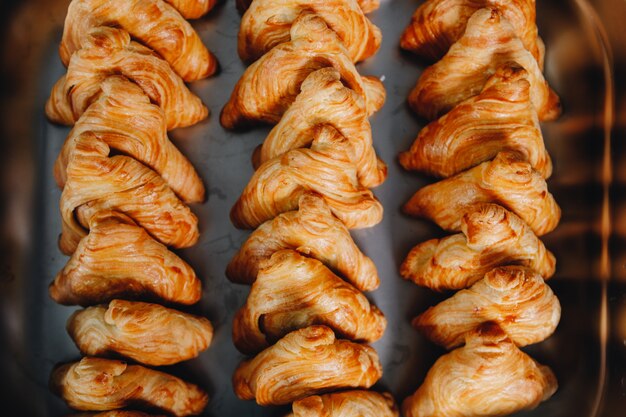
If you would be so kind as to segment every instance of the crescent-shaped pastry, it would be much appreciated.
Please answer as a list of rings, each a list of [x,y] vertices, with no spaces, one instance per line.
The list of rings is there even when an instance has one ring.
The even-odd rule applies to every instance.
[[[115,298],[146,298],[162,300],[167,302],[190,305],[199,301],[202,294],[201,283],[191,267],[163,245],[154,240],[143,228],[136,225],[131,219],[119,212],[103,210],[96,213],[89,218],[89,234],[80,241],[76,250],[64,268],[58,274],[49,289],[50,296],[57,303],[68,305],[80,305],[84,306],[108,302]]]
[[[206,14],[214,7],[218,0],[166,0],[169,4],[173,6],[185,19],[198,19]]]
[[[461,221],[461,229],[463,233],[425,242],[413,248],[401,266],[400,272],[403,277],[423,286],[439,291],[466,288],[481,278],[494,267],[513,264],[525,266],[537,272],[546,279],[554,274],[556,261],[554,255],[546,249],[527,224],[516,215],[498,205],[492,204],[480,204],[468,208]]]
[[[448,349],[452,349],[465,343],[465,336],[481,324],[490,321],[497,323],[512,341],[520,347],[543,341],[554,332],[560,320],[561,310],[559,301],[540,275],[523,267],[510,266],[495,268],[468,289],[462,290],[415,318],[412,323],[417,329],[432,341]]]
[[[230,214],[231,220],[237,228],[254,228],[284,212],[297,209],[300,196],[306,192],[312,191],[323,196],[334,215],[340,219],[348,228],[363,228],[375,225],[382,221],[383,207],[370,190],[360,185],[357,178],[355,165],[352,161],[352,148],[349,141],[330,126],[320,126],[310,148],[295,149],[264,164],[257,170],[233,207]]]
[[[380,0],[357,0],[358,3],[363,13],[367,14],[372,12],[376,10],[380,7]],[[237,7],[238,11],[242,14],[251,6],[252,0],[236,0]]]
[[[468,21],[465,33],[456,43],[451,46],[447,54],[439,61],[425,70],[409,96],[409,104],[416,113],[429,119],[433,119],[447,112],[461,102],[479,93],[491,75],[503,64],[515,61],[527,71],[530,84],[530,97],[541,121],[555,120],[560,114],[560,99],[549,87],[536,60],[525,48],[522,42],[517,38],[511,25],[497,10],[484,8],[476,11]]]
[[[498,152],[508,151],[517,153],[529,162],[546,179],[552,174],[552,162],[545,147],[537,115],[530,100],[530,85],[527,71],[513,63],[499,68],[487,82],[479,94],[462,102],[455,107],[451,111],[422,129],[409,151],[401,153],[399,159],[401,165],[408,170],[416,170],[440,177],[449,177],[495,157]]]
[[[543,69],[544,48],[542,40],[538,36],[538,30],[535,22],[536,16],[535,0],[427,0],[417,9],[412,18],[411,22],[402,35],[400,45],[403,49],[413,52],[423,57],[433,61],[441,59],[449,49],[465,32],[468,19],[478,10],[482,8],[490,8],[499,10],[504,18],[508,20],[512,26],[516,35],[522,42],[524,46],[535,58]]]
[[[245,305],[236,313],[233,324],[233,342],[242,353],[253,354],[262,350],[292,331],[315,324],[325,325],[331,328],[341,337],[360,342],[373,342],[381,338],[388,323],[381,311],[370,303],[361,292],[335,275],[319,261],[305,257],[292,250],[285,250],[274,253],[269,260],[265,261],[252,288]]]
[[[205,197],[205,188],[193,166],[168,139],[167,135],[165,117],[162,109],[150,102],[150,98],[144,94],[140,87],[121,76],[114,76],[105,79],[101,85],[102,92],[96,101],[87,108],[70,133],[55,164],[54,172],[59,186],[63,187],[65,183],[68,158],[74,144],[74,137],[91,132],[107,143],[110,147],[143,163],[159,173],[177,195],[187,203],[202,202]]]
[[[382,375],[382,370],[376,350],[367,345],[363,345],[343,340],[337,340],[332,330],[325,326],[311,326],[291,333],[253,358],[240,364],[233,377],[233,384],[236,395],[243,400],[254,400],[261,405],[278,405],[287,404],[300,399],[326,391],[347,388],[370,388]]]
[[[465,346],[457,349],[439,358],[429,371],[421,387],[403,403],[403,414],[407,417],[432,417],[445,416],[468,417],[487,417],[504,416],[523,410],[533,409],[541,402],[551,397],[557,389],[557,381],[552,371],[546,366],[540,365],[519,349],[495,323],[485,323],[466,337]]]
[[[74,252],[80,240],[86,236],[90,217],[98,211],[107,209],[119,211],[127,215],[163,244],[179,248],[194,245],[199,237],[197,218],[185,204],[181,202],[167,184],[158,174],[134,159],[123,155],[110,156],[110,147],[93,133],[88,132],[76,137],[71,151],[68,156],[67,180],[61,196],[62,232],[59,245],[63,253],[70,254]]]
[[[155,304],[132,301],[114,300],[106,306],[96,306],[75,312],[68,321],[66,329],[84,356],[98,356],[119,355],[147,365],[156,366],[170,365],[197,357],[199,353],[207,349],[213,337],[213,327],[207,318],[190,315]]]
[[[196,415],[201,413],[208,402],[208,395],[197,386],[186,382],[171,375],[136,365],[128,365],[122,361],[85,357],[79,362],[66,364],[55,369],[51,376],[50,384],[53,390],[65,400],[70,407],[77,410],[94,411],[112,410],[130,406],[137,406],[154,408],[176,416]]]
[[[232,282],[251,284],[256,280],[261,263],[271,257],[274,253],[283,249],[292,249],[318,260],[343,277],[361,291],[370,291],[376,289],[380,282],[375,264],[361,252],[343,223],[334,216],[322,197],[312,193],[306,193],[299,197],[298,210],[283,213],[258,227],[249,237],[227,266],[226,274]]]
[[[561,211],[553,197],[548,191],[546,182],[542,175],[533,169],[529,163],[510,153],[499,153],[494,160],[483,163],[465,172],[420,189],[405,205],[403,209],[408,214],[428,218],[444,229],[450,231],[460,231],[461,221],[469,206],[479,203],[497,203],[516,214],[529,225],[536,235],[541,236],[553,230],[560,220]]]
[[[333,68],[324,68],[310,74],[302,84],[300,93],[261,146],[255,161],[255,167],[292,149],[309,146],[313,138],[313,133],[317,125],[326,124],[333,126],[353,144],[359,180],[363,186],[370,188],[380,185],[387,177],[387,166],[377,156],[372,144],[372,134],[367,112],[362,96],[353,90],[343,85],[340,73]]]
[[[286,417],[399,417],[399,413],[392,396],[388,393],[380,394],[372,391],[358,390],[347,391],[308,397],[304,399],[296,401],[292,404],[293,413]]]
[[[103,81],[108,77],[114,75],[123,75],[140,86],[153,102],[159,105],[164,110],[168,130],[195,124],[208,116],[208,110],[197,96],[191,93],[180,77],[174,73],[168,64],[151,50],[131,40],[128,32],[120,29],[101,27],[93,30],[85,38],[82,49],[74,53],[69,63],[67,74],[56,83],[46,106],[46,113],[49,119],[54,122],[69,125],[73,124],[100,94]]]
[[[173,7],[161,0],[73,0],[69,6],[65,22],[63,36],[59,50],[62,61],[67,67],[73,54],[84,47],[87,41],[87,36],[93,28],[104,26],[119,27],[129,33],[132,37],[158,53],[186,82],[205,78],[213,74],[217,68],[217,62],[213,55],[208,51],[193,28]]]
[[[238,38],[238,52],[242,60],[250,62],[255,61],[276,46],[290,40],[290,27],[301,12],[311,12],[323,19],[327,24],[337,35],[345,47],[349,58],[355,62],[361,61],[375,54],[379,49],[382,39],[381,31],[367,18],[356,0],[253,0],[242,18]]]
[[[245,126],[258,121],[274,124],[278,122],[300,92],[301,85],[310,73],[325,67],[333,67],[338,70],[345,85],[364,97],[368,114],[375,113],[385,102],[385,89],[378,79],[370,77],[361,77],[350,59],[347,51],[335,32],[329,28],[323,18],[308,12],[303,12],[295,20],[290,30],[291,40],[275,47],[247,68],[235,87],[228,102],[223,108],[220,120],[224,128],[231,129]]]

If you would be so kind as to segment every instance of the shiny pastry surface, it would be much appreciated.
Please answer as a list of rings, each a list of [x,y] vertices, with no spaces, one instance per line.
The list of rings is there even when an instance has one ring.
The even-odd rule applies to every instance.
[[[208,13],[216,4],[218,0],[166,0],[169,4],[173,6],[185,19],[196,19],[201,17]]]
[[[358,3],[363,13],[370,13],[376,10],[380,7],[380,0],[357,0]],[[250,6],[253,0],[236,0],[237,8],[242,15]]]
[[[286,417],[399,417],[399,413],[392,396],[388,393],[380,394],[372,391],[358,390],[347,391],[308,397],[304,399],[295,401],[292,406],[294,412]]]

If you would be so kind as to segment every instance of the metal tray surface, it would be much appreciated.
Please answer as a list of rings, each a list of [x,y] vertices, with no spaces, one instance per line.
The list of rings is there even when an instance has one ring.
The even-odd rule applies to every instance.
[[[607,371],[608,310],[606,289],[611,275],[611,255],[608,244],[612,233],[608,188],[612,176],[610,143],[613,91],[610,60],[602,30],[587,3],[581,0],[538,1],[538,26],[547,48],[546,75],[564,103],[564,115],[557,121],[543,126],[546,143],[556,165],[549,187],[564,211],[560,227],[543,240],[558,258],[558,273],[549,283],[563,304],[562,320],[555,334],[544,342],[526,349],[535,359],[554,368],[561,386],[555,396],[535,410],[519,415],[551,417],[594,416],[626,416],[624,402],[602,409]],[[67,260],[56,247],[61,224],[58,206],[60,192],[52,177],[52,165],[69,130],[47,122],[42,109],[51,88],[64,71],[56,53],[68,0],[6,2],[0,9],[5,17],[2,74],[3,87],[2,128],[5,135],[0,153],[2,196],[1,216],[3,235],[0,263],[0,361],[2,372],[0,396],[8,406],[0,414],[20,416],[61,416],[69,411],[62,401],[48,391],[47,380],[54,364],[78,359],[78,352],[65,331],[65,321],[75,309],[54,304],[47,294],[47,285]],[[193,266],[205,285],[202,302],[188,310],[211,318],[216,330],[213,345],[197,359],[168,369],[173,373],[197,383],[209,391],[211,400],[204,416],[283,416],[286,408],[263,408],[237,399],[231,389],[231,375],[242,357],[231,343],[231,323],[234,313],[245,301],[249,287],[231,284],[224,275],[225,266],[250,232],[236,230],[229,222],[228,212],[253,173],[249,157],[268,132],[268,128],[257,128],[244,133],[225,131],[218,122],[218,114],[245,68],[236,53],[236,38],[240,19],[233,1],[221,2],[211,14],[193,24],[222,64],[219,75],[190,85],[213,112],[209,120],[193,127],[171,132],[170,137],[196,167],[207,185],[209,200],[192,208],[199,218],[202,235],[198,245],[178,253]],[[409,319],[445,297],[402,280],[396,271],[412,245],[443,234],[433,224],[403,215],[399,209],[414,191],[433,180],[403,171],[396,162],[397,153],[408,148],[424,123],[410,113],[405,100],[425,65],[398,49],[398,39],[419,2],[411,0],[384,0],[380,9],[369,16],[382,30],[384,38],[379,54],[359,66],[360,73],[382,77],[388,96],[385,107],[372,118],[374,142],[380,156],[390,165],[388,181],[374,191],[385,207],[384,221],[375,227],[352,233],[363,251],[374,259],[382,279],[381,287],[368,295],[388,317],[389,326],[382,340],[374,344],[381,357],[385,374],[375,389],[391,391],[399,402],[418,387],[429,368],[443,352],[411,329]],[[610,241],[619,253],[624,252],[624,235]],[[623,386],[614,395],[623,396]]]

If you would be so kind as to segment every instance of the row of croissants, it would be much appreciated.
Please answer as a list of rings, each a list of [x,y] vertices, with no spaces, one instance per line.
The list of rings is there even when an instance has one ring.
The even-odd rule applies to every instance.
[[[199,415],[208,403],[208,395],[202,388],[154,368],[193,359],[210,345],[214,331],[208,319],[176,310],[170,306],[194,305],[202,296],[202,283],[188,264],[168,249],[193,246],[199,238],[198,220],[187,205],[205,201],[205,187],[192,165],[168,138],[169,130],[195,124],[209,116],[206,106],[185,84],[214,74],[218,65],[186,18],[198,18],[210,11],[216,1],[212,0],[75,0],[69,5],[59,52],[67,73],[55,85],[45,108],[50,121],[73,126],[54,165],[54,176],[62,191],[60,206],[62,218],[61,251],[71,258],[49,287],[50,296],[60,304],[85,306],[70,317],[66,327],[84,359],[56,367],[51,377],[51,387],[76,411],[103,411],[100,416],[149,416],[141,412],[121,409],[141,407],[176,416]]]

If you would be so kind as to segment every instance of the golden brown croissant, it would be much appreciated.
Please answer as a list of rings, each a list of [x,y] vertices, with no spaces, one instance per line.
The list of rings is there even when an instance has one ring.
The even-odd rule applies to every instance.
[[[560,104],[558,96],[549,87],[537,62],[515,35],[509,22],[496,9],[480,9],[468,20],[466,32],[450,49],[442,59],[424,71],[409,97],[409,103],[414,111],[425,118],[432,119],[448,111],[461,102],[479,93],[488,79],[501,64],[513,61],[525,68],[528,73],[531,100],[538,114],[539,120],[554,120],[560,115]]]
[[[365,256],[358,248],[344,224],[334,216],[322,197],[313,193],[306,193],[298,198],[298,211],[286,212],[263,224],[253,232],[233,258],[227,267],[226,274],[232,282],[251,284],[256,280],[260,265],[263,261],[268,259],[276,252],[283,249],[292,249],[319,260],[343,277],[361,291],[370,291],[376,289],[380,282],[376,267],[371,259]]]
[[[495,323],[485,323],[465,338],[465,346],[457,349],[439,358],[428,373],[421,387],[403,403],[403,414],[407,417],[425,417],[454,416],[458,417],[503,416],[522,410],[532,409],[553,395],[557,388],[556,378],[549,368],[537,363],[518,348]]]
[[[299,198],[304,192],[313,191],[323,196],[331,211],[349,228],[361,228],[373,226],[381,221],[383,212],[382,206],[371,191],[358,183],[355,166],[351,158],[352,148],[348,140],[330,126],[322,126],[317,129],[316,136],[310,148],[294,149],[283,155],[266,162],[257,170],[231,210],[231,220],[237,228],[254,228],[284,212],[297,209]]]
[[[51,379],[51,387],[73,408],[79,410],[94,411],[118,409],[127,406],[138,406],[155,408],[176,416],[196,415],[202,412],[208,401],[208,395],[198,387],[173,376],[137,365],[129,365],[121,361],[86,357],[79,362],[63,365],[54,370]]]
[[[499,153],[494,160],[483,163],[465,172],[420,189],[404,206],[404,210],[407,214],[428,218],[444,229],[450,231],[460,231],[461,221],[469,206],[479,203],[497,203],[516,214],[529,225],[536,235],[541,236],[553,230],[560,220],[561,211],[553,197],[548,191],[545,179],[527,163],[514,154],[506,153]]]
[[[155,304],[131,301],[113,300],[106,306],[96,306],[75,312],[68,321],[66,329],[84,356],[107,356],[111,354],[117,354],[144,364],[155,366],[169,365],[197,357],[199,353],[207,349],[212,340],[213,328],[208,319],[180,312]]]
[[[157,104],[164,110],[168,130],[180,127],[192,125],[206,118],[209,112],[197,96],[191,93],[180,77],[174,73],[168,64],[151,50],[131,40],[128,32],[120,29],[101,27],[93,30],[84,39],[83,48],[75,53],[70,61],[67,74],[56,83],[46,106],[46,113],[49,119],[58,123],[70,125],[76,121],[92,102],[96,100],[101,92],[101,85],[106,78],[112,75],[122,74],[140,86],[153,102]]]
[[[370,13],[378,9],[380,5],[380,0],[357,0],[358,3],[361,9],[365,14]],[[250,6],[253,0],[236,0],[237,4],[237,8],[242,15]]]
[[[381,311],[370,303],[361,292],[335,275],[319,261],[305,257],[292,250],[283,250],[273,254],[270,259],[264,262],[244,306],[236,313],[233,324],[233,338],[235,345],[241,352],[251,354],[258,352],[292,331],[315,324],[322,324],[331,328],[342,337],[361,342],[373,342],[380,339],[386,327],[387,322]]]
[[[358,390],[351,390],[342,392],[308,397],[304,399],[296,401],[292,404],[293,413],[286,417],[399,417],[399,413],[392,396],[388,393],[380,394],[372,391]]]
[[[359,75],[344,46],[334,31],[328,27],[322,17],[303,11],[293,23],[290,30],[291,40],[276,46],[249,67],[236,85],[228,102],[223,109],[220,120],[225,128],[231,129],[247,125],[254,121],[260,121],[273,124],[278,122],[300,92],[300,86],[311,72],[326,67],[333,67],[339,71],[346,86],[364,97],[368,114],[375,112],[384,104],[385,96],[384,88],[378,79]]]
[[[72,150],[68,153],[67,180],[61,196],[62,232],[59,245],[64,254],[70,254],[74,252],[80,240],[86,235],[90,217],[98,211],[109,209],[119,211],[127,215],[144,228],[156,239],[166,245],[180,248],[194,245],[199,235],[196,217],[187,206],[182,203],[162,178],[158,174],[134,159],[123,155],[109,156],[110,148],[106,143],[90,131],[73,138]]]
[[[399,162],[406,170],[416,170],[440,177],[449,177],[494,157],[499,151],[509,151],[518,153],[546,178],[550,177],[552,170],[551,160],[545,148],[536,112],[530,100],[530,85],[526,71],[517,65],[504,65],[488,80],[480,94],[462,102],[438,120],[431,123],[421,130],[410,150],[400,154]]]
[[[185,81],[192,81],[211,76],[217,69],[217,61],[206,48],[193,28],[173,7],[161,0],[73,0],[68,8],[61,45],[59,50],[62,61],[67,67],[73,54],[83,48],[91,29],[103,26],[110,26],[122,28],[134,38],[141,42],[164,58]]]
[[[292,149],[309,146],[312,140],[315,126],[322,124],[328,124],[334,127],[353,144],[359,180],[364,187],[374,187],[383,183],[387,175],[387,166],[377,157],[372,144],[371,128],[362,96],[349,88],[345,87],[341,81],[341,74],[333,68],[324,68],[310,74],[302,84],[300,93],[278,123],[272,130],[258,151],[258,158],[254,158],[255,167]]]
[[[492,204],[480,204],[468,208],[461,221],[461,229],[463,233],[425,242],[413,248],[401,266],[401,275],[417,284],[436,290],[442,290],[466,288],[481,278],[494,267],[512,264],[525,266],[537,272],[547,279],[554,274],[556,260],[552,253],[548,251],[526,223],[516,215],[498,205]]]
[[[208,13],[215,5],[217,2],[217,0],[166,0],[167,2],[180,12],[181,15],[186,19],[196,19],[201,17]]]
[[[497,323],[512,341],[520,347],[543,341],[553,333],[560,320],[561,309],[559,301],[540,275],[523,267],[510,266],[496,268],[485,275],[485,277],[467,289],[459,291],[453,296],[424,312],[413,321],[413,325],[432,341],[450,350],[465,343],[465,336],[484,322],[491,321]]]
[[[402,35],[400,44],[403,49],[411,51],[426,58],[434,61],[443,57],[450,47],[464,34],[468,19],[479,9],[488,7],[499,10],[504,18],[508,20],[512,26],[517,37],[523,42],[524,46],[535,58],[543,69],[544,45],[539,37],[535,21],[536,15],[535,0],[428,0],[421,4],[414,14],[411,22]]]
[[[324,326],[311,326],[291,333],[252,359],[242,362],[237,369],[233,377],[233,384],[236,395],[242,400],[255,400],[259,405],[277,405],[286,404],[308,396],[331,390],[346,388],[370,388],[382,375],[382,370],[376,351],[369,346],[336,339],[332,330]]]
[[[356,0],[253,0],[242,18],[238,39],[238,52],[242,60],[252,62],[259,58],[276,46],[290,40],[290,27],[301,12],[311,12],[323,19],[327,24],[337,35],[345,47],[351,60],[359,62],[375,54],[379,49],[382,39],[382,35],[379,29],[367,18]]]
[[[68,162],[68,156],[72,149],[75,137],[87,132],[92,132],[114,149],[136,159],[159,173],[177,195],[184,201],[188,203],[204,201],[205,190],[201,180],[191,164],[168,139],[164,114],[158,106],[150,103],[149,97],[144,94],[140,87],[121,76],[114,76],[105,79],[101,85],[102,92],[96,101],[87,108],[70,133],[55,165],[55,176],[59,185],[63,187],[66,180],[66,169]]]

